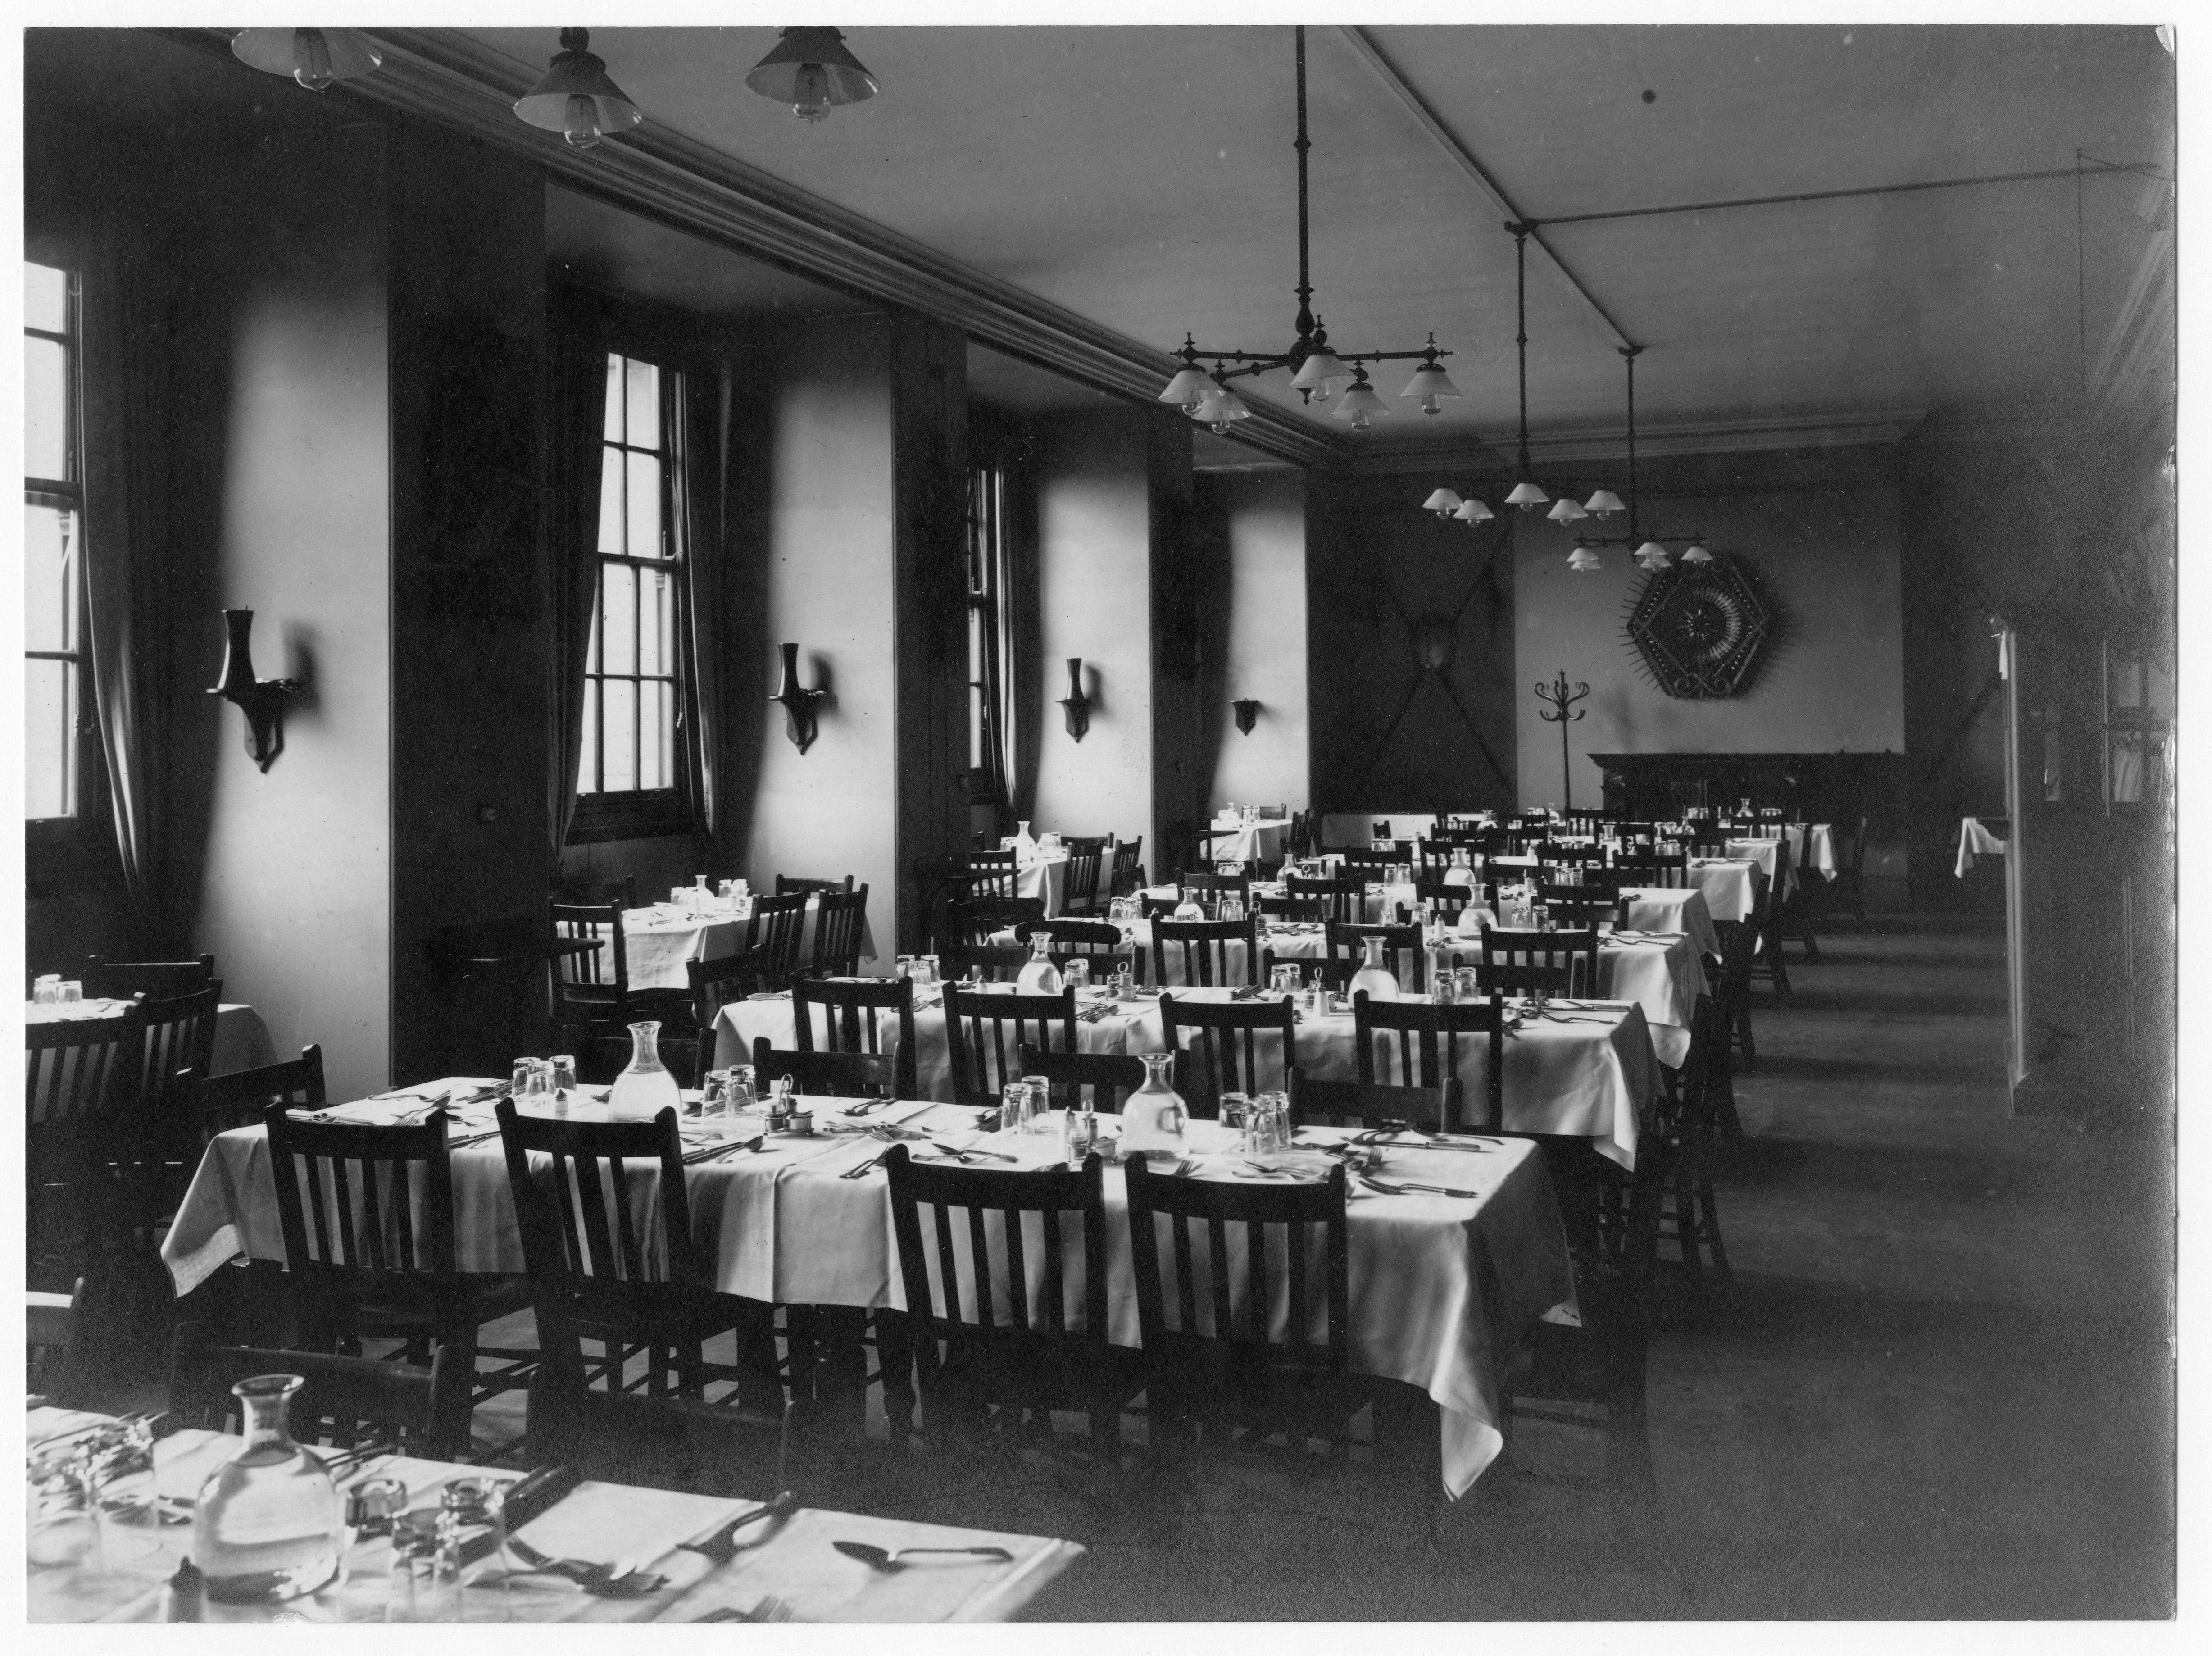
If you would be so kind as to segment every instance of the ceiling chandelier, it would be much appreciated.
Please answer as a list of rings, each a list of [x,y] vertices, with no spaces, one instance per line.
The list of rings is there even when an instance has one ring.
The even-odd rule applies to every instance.
[[[844,46],[842,32],[828,27],[793,27],[780,31],[778,45],[746,74],[745,84],[758,94],[790,106],[795,117],[811,125],[826,120],[831,107],[860,102],[874,96],[880,88],[872,75]]]
[[[1255,353],[1197,347],[1189,333],[1175,356],[1181,364],[1158,400],[1181,406],[1188,416],[1224,434],[1233,422],[1250,417],[1250,409],[1228,384],[1232,379],[1287,368],[1292,386],[1307,403],[1325,402],[1342,393],[1335,417],[1347,420],[1354,432],[1368,429],[1373,417],[1391,411],[1368,379],[1365,364],[1382,361],[1421,359],[1401,396],[1418,398],[1424,413],[1438,413],[1443,400],[1461,396],[1438,360],[1449,353],[1437,347],[1432,332],[1424,349],[1339,353],[1333,350],[1321,319],[1311,308],[1309,241],[1305,29],[1295,27],[1299,279],[1294,343],[1280,353]],[[1200,367],[1201,358],[1212,361],[1211,373]]]
[[[1670,556],[1656,537],[1639,538],[1637,513],[1634,381],[1634,362],[1642,347],[1630,346],[1620,350],[1626,363],[1627,390],[1628,502],[1602,484],[1582,503],[1564,490],[1545,516],[1565,526],[1592,517],[1601,521],[1625,509],[1628,519],[1625,535],[1611,536],[1579,532],[1568,559],[1569,569],[1583,574],[1603,568],[1597,547],[1605,545],[1632,545],[1639,567],[1649,572],[1670,566]],[[1525,513],[1553,498],[1537,479],[1529,454],[1526,388],[1525,249],[1533,225],[1509,222],[1506,227],[1515,236],[1516,258],[1516,344],[1519,384],[1519,422],[1516,482],[1504,500]],[[1462,496],[1447,485],[1437,486],[1423,502],[1425,509],[1470,524],[1492,520],[1495,514],[1480,498]],[[1711,563],[1711,553],[1694,541],[1682,555],[1684,563]]]
[[[231,38],[232,52],[242,62],[263,72],[291,76],[304,88],[319,93],[337,81],[361,77],[374,72],[381,64],[381,55],[366,37],[351,29],[258,27],[240,30]]]
[[[548,71],[516,101],[514,113],[526,123],[561,134],[568,145],[581,149],[595,146],[607,132],[628,130],[643,122],[643,113],[608,76],[604,61],[588,50],[588,30],[563,27],[559,36],[562,51],[552,58]]]

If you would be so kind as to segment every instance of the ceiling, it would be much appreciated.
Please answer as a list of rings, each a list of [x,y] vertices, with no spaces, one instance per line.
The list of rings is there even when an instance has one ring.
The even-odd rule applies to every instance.
[[[848,40],[884,92],[811,127],[743,87],[742,74],[774,41],[770,28],[594,30],[592,45],[650,121],[1163,352],[1191,330],[1203,346],[1266,351],[1290,344],[1297,268],[1291,32],[1288,27],[855,28]],[[2075,152],[2172,171],[2172,63],[2148,27],[1401,27],[1365,30],[1365,38],[1521,212],[1537,216],[2072,167]],[[1637,344],[1638,423],[1648,430],[1990,411],[2064,400],[2079,382],[2081,332],[2093,357],[2149,242],[2140,179],[2091,176],[2080,189],[2085,256],[2077,288],[2076,186],[2072,178],[1556,226],[1543,235],[1570,271]],[[1315,303],[1340,348],[1417,349],[1432,328],[1464,398],[1432,420],[1395,398],[1406,370],[1382,364],[1376,381],[1395,410],[1362,443],[1510,441],[1515,423],[1513,243],[1491,204],[1340,30],[1312,28],[1308,46]],[[1538,434],[1619,427],[1624,372],[1612,340],[1584,305],[1531,259],[1528,296],[1529,422]],[[464,31],[530,73],[555,47],[550,28]],[[1239,387],[1341,435],[1327,405],[1302,409],[1279,372]]]

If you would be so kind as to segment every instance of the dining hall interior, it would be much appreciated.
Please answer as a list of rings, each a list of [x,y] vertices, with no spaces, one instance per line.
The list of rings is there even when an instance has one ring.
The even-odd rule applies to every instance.
[[[1292,25],[30,28],[23,35],[28,1612],[47,1621],[1140,1621],[2164,1619],[2175,1606],[2176,113],[2173,34],[2146,25]]]

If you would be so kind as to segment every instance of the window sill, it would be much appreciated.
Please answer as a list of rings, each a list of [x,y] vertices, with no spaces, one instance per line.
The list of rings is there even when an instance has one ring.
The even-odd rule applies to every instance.
[[[586,795],[580,801],[566,839],[570,845],[621,840],[692,836],[696,829],[687,801],[675,790]]]

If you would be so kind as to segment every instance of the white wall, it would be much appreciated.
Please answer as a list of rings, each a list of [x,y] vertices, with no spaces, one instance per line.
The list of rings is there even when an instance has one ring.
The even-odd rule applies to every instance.
[[[1152,820],[1152,720],[1149,557],[1151,533],[1146,420],[1141,411],[1051,417],[1040,422],[1036,485],[1042,707],[1034,827],[1084,835],[1146,836],[1148,858],[1157,841]],[[1079,745],[1066,734],[1059,700],[1067,693],[1066,657],[1084,658],[1086,691],[1092,699],[1088,732]]]
[[[1261,703],[1252,733],[1240,734],[1229,714],[1217,758],[1208,803],[1285,804],[1295,813],[1309,801],[1305,482],[1302,471],[1223,476],[1214,484],[1226,497],[1231,594],[1224,703],[1250,697]]]

